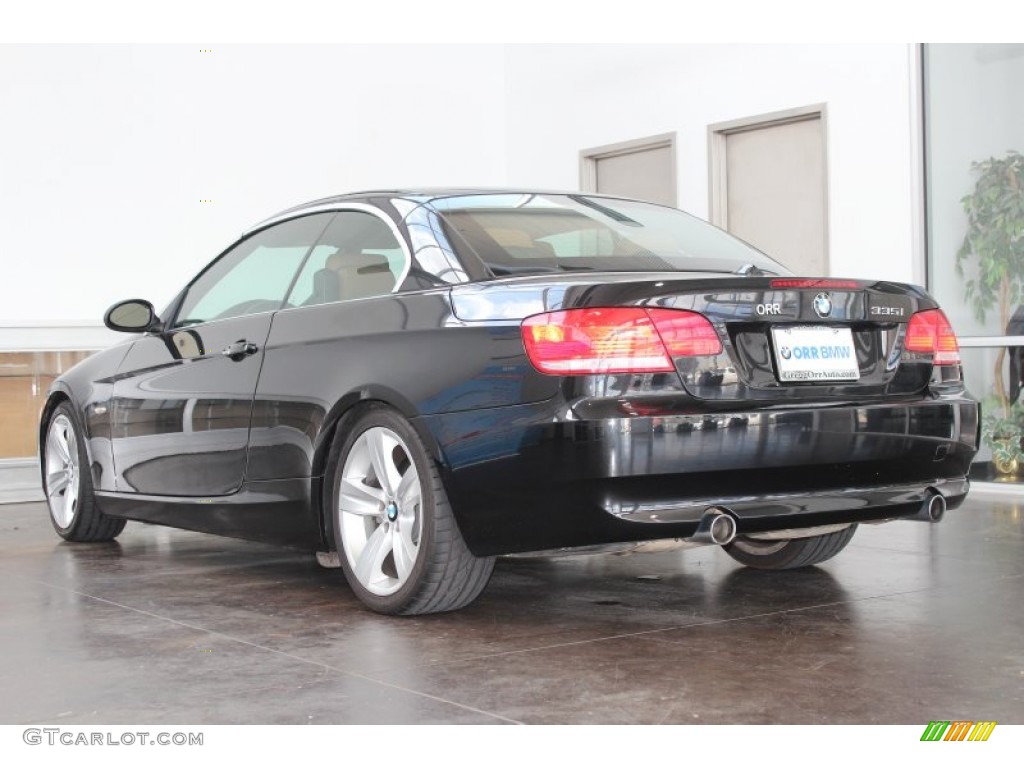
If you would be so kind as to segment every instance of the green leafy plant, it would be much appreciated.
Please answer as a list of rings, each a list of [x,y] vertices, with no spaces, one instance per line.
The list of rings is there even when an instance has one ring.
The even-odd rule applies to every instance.
[[[1001,332],[1005,332],[1013,308],[1020,302],[1024,285],[1024,156],[1014,150],[1005,156],[972,163],[972,170],[978,177],[973,192],[962,198],[961,203],[969,221],[967,231],[956,257],[957,274],[963,275],[965,262],[975,261],[976,276],[966,281],[965,297],[971,304],[979,321],[984,322],[988,311],[998,306]],[[994,368],[994,391],[1002,414],[1008,417],[1011,408],[1003,376],[1006,347],[1000,349]],[[1019,425],[1015,434],[1020,435]]]
[[[1024,434],[1024,403],[1016,402],[1006,411],[1001,411],[995,408],[988,408],[982,420],[982,440],[990,447],[994,464],[999,471],[1005,473],[1015,473],[1020,465],[1024,465],[1024,447],[1021,439]]]

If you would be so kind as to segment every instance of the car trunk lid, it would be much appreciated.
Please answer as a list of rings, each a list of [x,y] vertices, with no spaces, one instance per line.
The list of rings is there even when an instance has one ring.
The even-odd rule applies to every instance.
[[[707,401],[762,401],[776,403],[859,399],[921,393],[932,380],[933,356],[908,352],[905,348],[906,330],[914,314],[937,306],[923,290],[906,284],[838,279],[734,275],[710,273],[608,274],[553,277],[547,275],[463,286],[452,291],[455,314],[465,320],[509,319],[579,308],[638,306],[700,313],[709,320],[722,343],[718,354],[672,357],[682,385],[691,396]]]

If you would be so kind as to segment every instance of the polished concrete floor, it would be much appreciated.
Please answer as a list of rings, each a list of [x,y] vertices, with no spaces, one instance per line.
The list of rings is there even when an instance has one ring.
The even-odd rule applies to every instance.
[[[368,612],[355,601],[338,571],[321,571],[305,553],[130,522],[117,544],[69,545],[55,537],[41,503],[0,505],[0,723],[196,724],[233,723],[925,723],[941,718],[1024,724],[1024,504],[977,495],[938,525],[907,522],[862,527],[847,550],[827,564],[800,572],[765,573],[740,568],[714,547],[659,554],[499,561],[493,580],[478,602],[460,613],[411,619],[386,618]]]

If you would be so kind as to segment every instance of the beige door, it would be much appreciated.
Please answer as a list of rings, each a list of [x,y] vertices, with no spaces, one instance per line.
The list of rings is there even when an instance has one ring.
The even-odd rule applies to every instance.
[[[798,274],[815,276],[828,274],[827,188],[823,107],[711,126],[712,221],[759,248]]]
[[[581,190],[621,196],[676,206],[676,172],[674,135],[670,134],[584,150],[581,154]]]

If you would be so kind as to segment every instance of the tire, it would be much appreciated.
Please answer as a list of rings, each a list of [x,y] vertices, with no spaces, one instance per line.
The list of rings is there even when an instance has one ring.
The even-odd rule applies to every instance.
[[[65,402],[57,406],[51,415],[48,423],[42,451],[43,484],[51,521],[58,534],[68,542],[103,542],[112,540],[124,529],[126,521],[105,516],[97,506],[82,430],[71,405]]]
[[[853,524],[842,530],[813,537],[776,541],[759,540],[741,537],[723,548],[735,560],[748,567],[770,570],[784,570],[800,568],[815,565],[833,557],[846,547],[856,531],[858,525]]]
[[[484,590],[493,570],[495,557],[475,557],[465,544],[452,513],[439,471],[413,427],[397,412],[381,404],[365,407],[348,428],[339,429],[327,465],[330,492],[328,510],[332,517],[335,542],[344,575],[357,597],[369,608],[382,614],[417,615],[457,610],[470,604]]]

